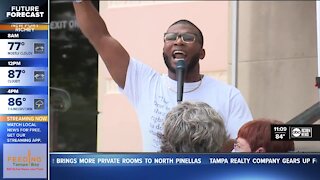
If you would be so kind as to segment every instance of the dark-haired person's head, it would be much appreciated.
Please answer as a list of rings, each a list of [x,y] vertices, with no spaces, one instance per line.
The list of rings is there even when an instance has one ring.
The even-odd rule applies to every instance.
[[[203,49],[204,41],[203,35],[200,29],[194,24],[188,20],[183,19],[175,22],[169,26],[166,33],[164,33],[164,40],[163,55],[165,63],[169,71],[175,73],[176,59],[184,59],[186,63],[187,71],[190,72],[194,71],[199,68],[199,60],[205,58],[205,50]]]
[[[282,153],[287,152],[294,151],[294,142],[292,141],[272,141],[271,138],[271,124],[283,124],[283,122],[277,120],[263,119],[257,119],[248,122],[241,127],[238,132],[238,136],[234,147],[234,151],[237,152],[243,152],[278,153]]]
[[[193,28],[192,32],[196,37],[195,41],[201,45],[201,47],[203,47],[204,41],[203,35],[201,30],[193,23],[191,21],[184,19],[180,19],[182,20],[179,20],[171,24],[168,29],[169,30],[172,26],[179,25],[179,24],[189,26]]]
[[[202,102],[183,102],[175,107],[168,113],[164,122],[164,130],[163,134],[159,135],[161,142],[161,152],[172,153],[209,153],[218,152],[228,140],[227,132],[226,131],[223,120],[219,114],[211,107],[207,104]]]

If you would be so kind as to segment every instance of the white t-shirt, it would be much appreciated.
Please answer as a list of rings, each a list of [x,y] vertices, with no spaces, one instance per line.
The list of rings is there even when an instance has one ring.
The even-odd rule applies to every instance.
[[[158,73],[150,67],[134,59],[130,59],[126,77],[126,81],[124,89],[122,91],[133,105],[137,113],[142,133],[143,143],[143,150],[146,152],[158,152],[160,149],[160,141],[157,135],[158,132],[162,132],[163,122],[167,113],[171,110],[171,108],[177,105],[177,95],[176,90],[177,85],[176,81],[169,78],[168,75],[162,75]],[[217,111],[221,115],[224,120],[227,131],[231,138],[236,138],[239,128],[248,121],[252,120],[252,115],[246,103],[239,90],[234,87],[221,82],[207,76],[204,76],[199,87],[200,82],[184,83],[184,92],[189,92],[183,94],[183,101],[199,101],[207,103]]]

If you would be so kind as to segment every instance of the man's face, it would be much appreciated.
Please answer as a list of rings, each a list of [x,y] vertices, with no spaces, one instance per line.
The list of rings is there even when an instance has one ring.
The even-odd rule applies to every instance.
[[[177,24],[170,27],[167,31],[168,36],[164,41],[163,54],[164,60],[167,67],[171,72],[175,73],[175,71],[177,60],[175,59],[184,59],[187,68],[187,72],[195,68],[199,61],[200,58],[201,60],[204,56],[202,52],[203,50],[199,42],[199,36],[197,30],[192,26],[188,24]],[[177,36],[178,34],[178,38],[174,38]],[[191,39],[194,38],[194,41]]]

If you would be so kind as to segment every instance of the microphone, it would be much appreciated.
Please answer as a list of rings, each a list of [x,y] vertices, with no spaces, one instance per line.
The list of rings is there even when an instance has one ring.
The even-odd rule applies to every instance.
[[[177,79],[177,102],[180,103],[182,101],[183,97],[184,80],[185,66],[185,60],[183,59],[177,59],[176,71]]]

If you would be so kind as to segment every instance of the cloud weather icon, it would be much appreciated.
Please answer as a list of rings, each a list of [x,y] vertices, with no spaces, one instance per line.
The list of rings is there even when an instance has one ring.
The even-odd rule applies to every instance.
[[[45,105],[44,100],[44,99],[34,99],[34,109],[44,109],[44,103]]]

